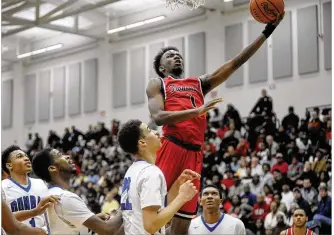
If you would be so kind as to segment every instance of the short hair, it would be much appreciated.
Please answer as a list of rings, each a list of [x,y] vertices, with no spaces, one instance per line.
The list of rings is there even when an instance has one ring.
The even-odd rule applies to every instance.
[[[16,145],[12,145],[8,147],[2,152],[2,169],[8,174],[10,173],[7,167],[6,168],[6,163],[7,163],[10,157],[11,153],[17,150],[21,150],[22,149],[18,146]]]
[[[50,166],[54,164],[54,160],[51,154],[52,148],[46,148],[39,152],[33,157],[32,166],[33,170],[37,177],[49,183],[50,181],[51,183],[51,176],[48,169],[49,167]]]
[[[131,119],[122,125],[118,133],[118,141],[120,145],[120,146],[125,152],[129,153],[134,154],[138,153],[139,149],[138,148],[138,142],[142,135],[142,131],[140,127],[141,123],[143,122],[137,119]]]
[[[178,50],[177,48],[172,46],[167,46],[169,47],[165,47],[160,50],[157,54],[154,59],[153,66],[155,71],[158,75],[159,77],[164,78],[164,74],[160,72],[159,68],[161,64],[160,63],[162,56],[168,51],[174,50],[178,52],[179,52],[179,48]]]
[[[213,188],[217,189],[218,193],[219,191],[219,196],[221,200],[222,198],[222,193],[220,189],[215,185],[207,185],[205,186],[204,186],[201,192],[200,198],[201,196],[202,198],[202,195],[203,191],[207,188]]]

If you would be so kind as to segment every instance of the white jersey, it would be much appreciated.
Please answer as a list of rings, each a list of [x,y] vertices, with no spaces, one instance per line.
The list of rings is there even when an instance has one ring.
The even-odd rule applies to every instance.
[[[89,234],[89,230],[82,224],[89,218],[94,215],[88,208],[82,199],[77,195],[73,193],[63,189],[57,186],[50,186],[46,196],[54,195],[60,197],[60,202],[53,207],[47,209],[49,221],[51,233],[53,235],[79,235],[77,234],[84,235]]]
[[[6,179],[2,181],[2,192],[4,193],[5,199],[12,212],[14,212],[26,210],[30,210],[36,208],[42,197],[47,191],[47,187],[43,180],[28,177],[28,185],[22,185],[17,182],[11,178]],[[22,222],[28,226],[41,228],[48,232],[47,220],[46,222],[46,214],[42,214],[34,217],[30,219],[23,221]]]
[[[144,229],[143,220],[143,216],[142,209],[151,206],[160,206],[162,210],[165,206],[165,198],[167,194],[167,188],[165,179],[163,173],[158,167],[143,160],[136,160],[130,167],[126,173],[123,182],[121,200],[122,215],[125,234],[141,234],[139,235],[150,234]],[[163,226],[158,233],[165,234],[165,229]]]
[[[201,235],[206,234],[227,235],[246,235],[246,232],[245,227],[242,221],[227,214],[222,214],[222,215],[218,222],[214,224],[207,224],[204,220],[203,216],[200,216],[192,220],[189,229],[188,234],[191,235],[196,234]]]

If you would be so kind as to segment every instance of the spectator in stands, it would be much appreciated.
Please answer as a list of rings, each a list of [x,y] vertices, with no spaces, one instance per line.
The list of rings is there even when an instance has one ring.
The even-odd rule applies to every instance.
[[[228,197],[231,198],[235,195],[241,195],[243,192],[243,184],[242,186],[240,178],[236,175],[235,174],[233,178],[234,182],[234,185],[230,187]]]
[[[254,175],[253,178],[252,182],[250,184],[250,190],[254,195],[258,195],[262,193],[263,187],[263,185],[260,179],[260,176],[258,175]]]
[[[212,112],[213,115],[210,115],[210,122],[212,127],[215,128],[219,128],[222,118],[222,114],[221,114],[219,109],[218,108],[214,108]]]
[[[245,138],[243,137],[242,136],[239,140],[239,144],[238,144],[236,149],[235,152],[237,154],[241,156],[246,157],[248,155],[249,151],[249,144]]]
[[[292,204],[294,200],[294,196],[292,191],[290,189],[290,185],[287,183],[285,183],[284,185],[283,183],[281,197],[282,197],[281,202],[284,203],[287,209],[287,211],[290,211],[291,207]]]
[[[60,144],[60,138],[56,133],[55,131],[51,130],[50,129],[49,134],[47,141],[47,146],[51,148],[58,148],[58,147]]]
[[[277,217],[278,215],[282,215],[283,216],[283,220],[286,221],[286,218],[284,213],[280,211],[278,211],[278,206],[276,201],[272,201],[270,205],[270,213],[265,217],[264,226],[266,229],[270,227],[273,228],[277,226],[278,220],[277,222]]]
[[[268,163],[264,163],[262,166],[263,174],[262,181],[263,185],[265,184],[269,184],[267,185],[272,186],[273,182],[273,176],[270,171],[271,171],[270,165]]]
[[[307,162],[304,163],[304,167],[302,176],[297,180],[296,184],[298,185],[302,185],[303,183],[303,179],[307,178],[311,180],[311,184],[315,187],[318,187],[319,184],[317,175],[311,168],[311,163],[307,161]]]
[[[298,205],[298,207],[304,209],[306,213],[308,218],[311,219],[312,219],[312,212],[309,204],[302,196],[301,189],[297,187],[296,186],[293,190],[294,196],[294,203],[295,201]]]
[[[321,150],[317,150],[316,153],[315,158],[312,164],[312,170],[318,175],[322,172],[326,170],[326,164],[328,157],[329,156],[324,156],[324,155]]]
[[[280,193],[278,192],[276,192],[275,194],[274,192],[273,199],[277,204],[278,206],[278,211],[280,211],[286,214],[287,212],[287,208],[285,204],[286,203],[284,203],[281,201],[282,197]]]
[[[28,138],[25,144],[26,148],[26,150],[30,152],[31,151],[31,147],[32,147],[34,141],[32,137],[32,133],[29,133],[28,136]]]
[[[284,215],[280,214],[278,214],[277,217],[277,224],[273,231],[273,234],[278,234],[276,235],[280,234],[281,231],[285,230],[290,227],[287,223],[286,218]]]
[[[330,226],[332,221],[331,214],[332,216],[332,203],[331,198],[328,194],[328,190],[326,186],[322,186],[321,188],[320,186],[320,192],[321,200],[319,201],[318,208],[314,216],[313,220],[316,221],[320,222],[323,226],[324,225]]]
[[[318,194],[317,190],[313,187],[312,186],[311,180],[308,178],[304,178],[304,181],[303,186],[304,186],[301,190],[302,197],[307,201],[311,208],[311,211],[313,212],[317,209],[318,199],[317,201]]]
[[[273,111],[273,102],[271,97],[267,95],[267,93],[266,89],[262,89],[261,94],[262,92],[262,96],[257,102],[251,111],[251,114],[266,115],[271,115]]]
[[[320,136],[320,132],[323,127],[324,129],[324,125],[322,121],[320,120],[319,115],[319,109],[317,108],[316,107],[312,113],[312,117],[308,123],[308,131],[309,131],[312,144],[313,145],[315,145],[317,142],[317,140]]]
[[[270,207],[264,200],[264,196],[260,194],[258,195],[257,196],[257,202],[258,203],[254,204],[252,214],[252,218],[254,221],[257,220],[264,220],[266,216],[270,211]]]
[[[243,198],[247,198],[248,200],[248,205],[249,203],[252,207],[256,202],[256,195],[252,193],[251,193],[249,184],[245,184],[244,187],[244,192],[241,197],[243,200]]]
[[[299,126],[299,118],[294,112],[294,107],[290,106],[288,110],[288,112],[289,114],[283,118],[282,125],[285,131],[286,130],[291,130],[289,129],[293,128],[297,130]]]
[[[111,192],[107,193],[106,200],[103,205],[102,208],[102,213],[110,214],[112,211],[117,210],[118,210],[120,206],[117,200],[115,200],[115,196],[116,196],[118,192],[118,188],[114,188]]]
[[[300,161],[299,163],[297,156],[293,156],[292,158],[292,162],[289,166],[288,169],[288,173],[287,175],[290,181],[291,180],[294,184],[300,178],[303,173],[303,165]]]
[[[277,163],[273,165],[273,166],[271,170],[272,174],[275,170],[277,170],[283,174],[283,175],[287,175],[289,166],[288,165],[285,161],[284,163],[283,156],[283,154],[281,153],[277,153],[276,156]]]
[[[272,156],[276,155],[277,152],[279,148],[279,145],[274,141],[272,136],[270,135],[269,134],[266,138],[266,141],[267,147],[269,151],[268,156]]]
[[[263,171],[262,167],[259,163],[259,161],[258,157],[254,156],[253,158],[252,156],[251,163],[251,174],[252,176],[257,175],[262,177],[263,175]]]
[[[232,104],[228,104],[227,106],[227,110],[225,114],[224,113],[223,121],[223,125],[226,126],[228,125],[231,119],[234,120],[236,130],[238,130],[240,131],[242,124],[241,119],[239,113]]]
[[[306,132],[300,132],[300,138],[299,136],[296,140],[296,145],[299,151],[299,153],[306,153],[306,154],[311,152],[312,144],[311,140],[308,138]]]
[[[229,125],[229,130],[225,133],[224,138],[226,142],[231,142],[235,140],[236,139],[237,139],[237,143],[241,137],[240,131],[236,130],[235,126],[234,121],[231,121]]]

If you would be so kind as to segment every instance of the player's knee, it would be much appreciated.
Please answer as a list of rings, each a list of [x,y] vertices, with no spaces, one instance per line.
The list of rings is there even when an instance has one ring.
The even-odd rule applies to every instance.
[[[171,224],[171,235],[187,235],[191,220],[177,217],[174,217]]]

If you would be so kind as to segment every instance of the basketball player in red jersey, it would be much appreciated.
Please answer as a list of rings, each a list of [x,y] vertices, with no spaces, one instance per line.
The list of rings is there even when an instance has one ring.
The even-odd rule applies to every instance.
[[[309,229],[307,229],[306,224],[308,219],[304,210],[302,209],[296,209],[293,214],[293,226],[290,228],[281,232],[280,235],[318,235]]]
[[[159,78],[150,79],[146,91],[148,98],[149,110],[154,121],[158,125],[163,125],[163,134],[164,136],[162,146],[158,153],[156,164],[162,171],[165,176],[168,190],[185,168],[201,173],[202,167],[202,156],[201,147],[204,141],[204,136],[206,128],[206,113],[210,110],[214,108],[217,103],[222,102],[221,98],[216,99],[204,104],[204,96],[228,79],[230,75],[243,65],[263,44],[266,40],[273,32],[282,19],[284,14],[278,17],[276,22],[268,24],[260,36],[237,56],[223,65],[216,71],[212,74],[189,78],[182,78],[184,70],[184,64],[183,59],[177,48],[173,47],[164,48],[155,56],[154,67]],[[173,234],[187,234],[191,219],[196,215],[197,211],[198,197],[195,196],[192,201],[186,203],[176,215],[171,224],[170,232]],[[194,182],[200,192],[200,182]]]

